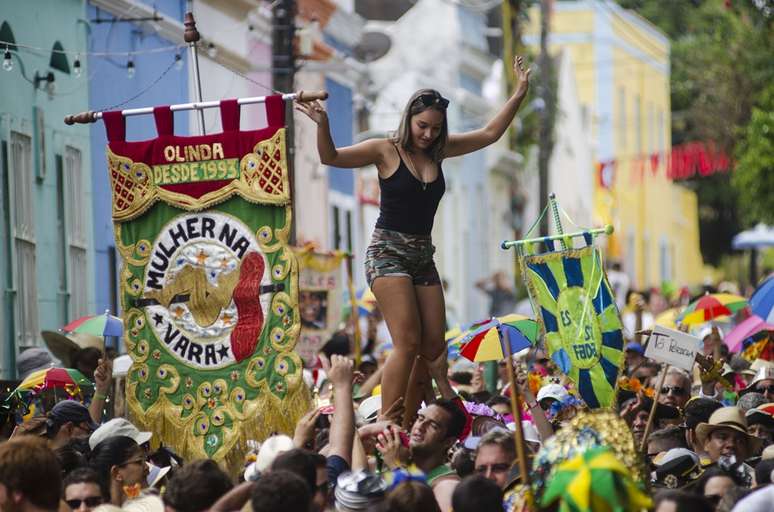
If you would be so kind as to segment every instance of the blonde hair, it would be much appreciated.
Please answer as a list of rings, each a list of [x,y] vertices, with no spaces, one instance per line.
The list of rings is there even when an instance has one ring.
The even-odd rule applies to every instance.
[[[441,94],[436,90],[427,88],[416,91],[410,98],[403,112],[398,129],[392,139],[393,143],[399,144],[401,148],[409,151],[413,149],[411,137],[411,119],[416,115],[429,109],[433,109],[443,114],[443,119],[440,132],[437,137],[429,147],[427,152],[434,162],[440,162],[444,157],[444,151],[448,138],[448,126],[446,109],[435,103],[427,107],[419,98],[424,95],[432,95],[438,98],[442,98]]]

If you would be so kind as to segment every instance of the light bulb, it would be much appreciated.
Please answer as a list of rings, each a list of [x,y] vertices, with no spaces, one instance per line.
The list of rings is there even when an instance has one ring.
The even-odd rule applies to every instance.
[[[81,62],[79,56],[80,55],[76,55],[73,65],[73,70],[75,77],[79,77],[82,75],[82,71]]]
[[[180,53],[175,54],[175,63],[174,65],[176,70],[178,71],[182,70],[184,63],[184,62]]]
[[[127,77],[130,79],[134,78],[136,71],[133,60],[130,59],[127,63]]]
[[[10,51],[6,48],[4,52],[3,62],[2,66],[5,71],[11,71],[13,68],[13,63]]]
[[[217,56],[217,49],[213,42],[208,44],[207,52],[208,56],[213,59]]]

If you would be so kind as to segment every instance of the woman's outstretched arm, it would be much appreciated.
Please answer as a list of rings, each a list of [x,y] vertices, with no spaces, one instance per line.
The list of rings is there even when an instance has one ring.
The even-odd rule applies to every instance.
[[[327,113],[322,105],[317,101],[309,102],[296,102],[296,109],[304,114],[317,124],[317,143],[319,156],[322,164],[343,168],[353,168],[362,167],[373,164],[378,166],[382,161],[389,141],[385,139],[371,139],[346,147],[337,149],[331,136]]]
[[[444,154],[445,157],[460,156],[483,148],[497,141],[505,132],[513,120],[527,92],[529,85],[530,68],[525,70],[522,57],[516,57],[513,65],[516,87],[515,91],[495,117],[490,120],[485,127],[472,131],[459,134],[450,134]]]

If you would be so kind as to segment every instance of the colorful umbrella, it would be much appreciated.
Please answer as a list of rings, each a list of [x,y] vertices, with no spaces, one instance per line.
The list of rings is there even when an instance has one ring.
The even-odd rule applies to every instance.
[[[480,323],[474,325],[461,341],[462,346],[460,351],[461,355],[474,362],[481,362],[505,359],[507,352],[505,347],[506,333],[510,344],[510,353],[514,354],[535,344],[538,336],[538,326],[537,322],[521,315],[511,314]]]
[[[78,333],[88,334],[96,336],[122,336],[123,332],[123,323],[121,318],[111,315],[106,311],[104,314],[100,315],[82,317],[68,324],[62,328],[63,332]]]
[[[547,507],[559,500],[558,511],[563,512],[590,512],[596,510],[623,511],[628,510],[647,510],[652,504],[651,499],[640,489],[631,477],[631,469],[618,460],[608,447],[603,446],[588,450],[560,464],[549,482],[540,502],[541,506]]]
[[[31,373],[28,377],[21,382],[14,392],[18,392],[31,391],[34,395],[46,390],[57,389],[63,389],[68,392],[71,396],[79,393],[81,387],[93,387],[93,383],[86,378],[80,371],[74,369],[56,368],[48,368]]]
[[[750,302],[752,313],[758,316],[769,324],[774,324],[774,275],[764,281],[756,290],[751,297]]]
[[[724,338],[724,342],[731,352],[737,352],[741,349],[744,340],[756,334],[766,330],[774,331],[774,324],[768,323],[760,317],[754,314],[734,327]]]
[[[677,318],[678,322],[690,325],[697,324],[717,319],[724,316],[729,316],[734,314],[747,306],[747,302],[743,297],[736,295],[719,293],[717,294],[706,294],[687,306],[683,312]]]

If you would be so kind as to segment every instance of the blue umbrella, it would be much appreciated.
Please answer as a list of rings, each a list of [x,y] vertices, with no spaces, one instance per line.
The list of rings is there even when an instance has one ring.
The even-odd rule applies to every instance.
[[[770,276],[759,286],[753,294],[750,300],[750,306],[753,314],[758,316],[768,323],[774,323],[774,276]]]

